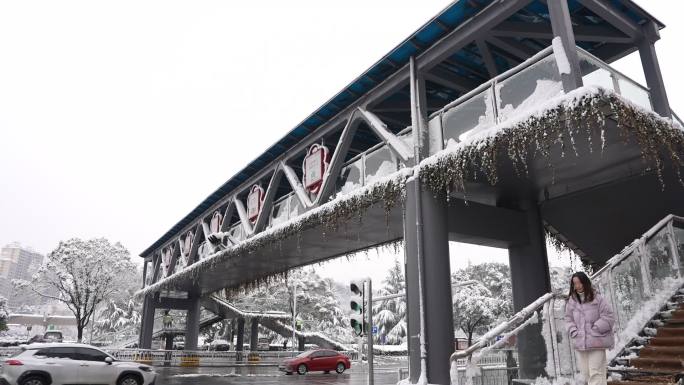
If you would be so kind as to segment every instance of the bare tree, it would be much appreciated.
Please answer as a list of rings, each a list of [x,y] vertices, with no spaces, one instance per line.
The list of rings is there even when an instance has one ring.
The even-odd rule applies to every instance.
[[[63,302],[75,316],[77,324],[78,342],[82,341],[83,331],[89,323],[92,315],[98,304],[116,294],[120,289],[125,276],[136,272],[136,266],[131,262],[129,252],[119,243],[112,244],[104,238],[91,239],[86,241],[76,238],[60,242],[57,248],[48,255],[47,261],[33,277],[30,282],[24,281],[15,282],[16,286],[27,287],[43,297]]]

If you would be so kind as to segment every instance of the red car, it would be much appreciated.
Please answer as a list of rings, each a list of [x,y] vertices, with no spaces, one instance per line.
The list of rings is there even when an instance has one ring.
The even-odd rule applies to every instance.
[[[324,371],[326,374],[333,370],[340,374],[351,367],[350,359],[346,356],[332,350],[313,350],[302,353],[294,358],[284,360],[280,365],[279,369],[289,375],[296,371],[298,374],[303,375],[310,371]]]

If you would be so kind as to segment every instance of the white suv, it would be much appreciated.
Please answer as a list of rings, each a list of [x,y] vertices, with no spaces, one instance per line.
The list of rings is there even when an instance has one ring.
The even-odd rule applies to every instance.
[[[133,362],[119,361],[104,352],[89,345],[56,343],[54,344],[33,344],[22,347],[22,351],[10,358],[0,362],[0,385],[50,385],[83,384],[134,385],[154,385],[157,376],[152,367]]]

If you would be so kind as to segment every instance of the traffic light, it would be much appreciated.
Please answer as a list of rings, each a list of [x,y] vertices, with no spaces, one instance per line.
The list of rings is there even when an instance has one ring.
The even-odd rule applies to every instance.
[[[364,281],[351,281],[350,286],[352,294],[350,302],[352,313],[350,317],[351,321],[350,322],[355,334],[359,336],[363,335],[366,331],[365,314],[366,309],[365,306],[365,298]]]

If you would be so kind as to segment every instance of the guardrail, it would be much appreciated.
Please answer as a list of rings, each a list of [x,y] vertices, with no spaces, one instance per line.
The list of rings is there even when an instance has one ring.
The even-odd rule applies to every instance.
[[[277,366],[285,359],[294,357],[304,352],[296,351],[196,351],[172,350],[130,349],[114,349],[100,348],[119,360],[139,362],[154,366],[193,366],[210,367],[233,366]],[[7,358],[21,351],[21,347],[0,348],[0,358]],[[359,354],[355,351],[340,352],[346,355],[352,360],[357,360]]]

